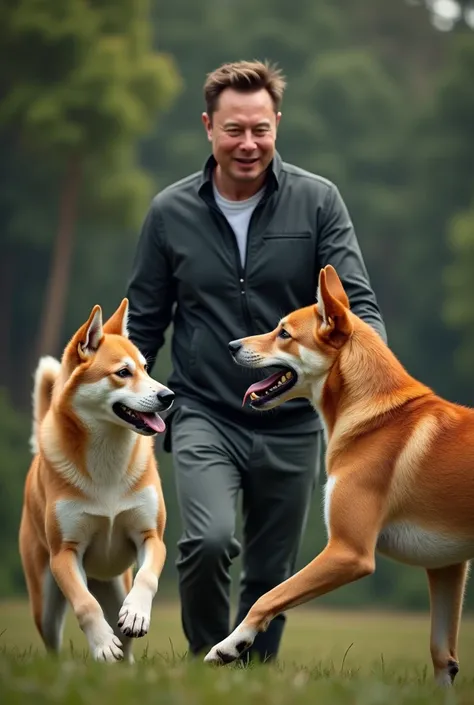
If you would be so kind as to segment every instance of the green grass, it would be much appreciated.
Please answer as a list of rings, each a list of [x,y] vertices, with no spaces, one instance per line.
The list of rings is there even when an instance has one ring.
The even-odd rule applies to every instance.
[[[430,704],[464,705],[474,703],[474,617],[464,617],[460,638],[461,673],[452,692],[437,689],[433,683],[429,651],[429,615],[337,611],[305,608],[299,608],[290,612],[278,664],[262,666],[213,668],[185,659],[186,645],[181,629],[177,604],[156,602],[150,635],[136,642],[134,651],[137,662],[134,666],[120,664],[109,666],[92,663],[88,657],[85,639],[69,613],[66,626],[63,652],[59,660],[46,657],[24,602],[0,602],[0,703],[7,705],[26,703],[67,703],[71,705],[126,705],[137,702],[141,705],[165,703],[171,705],[253,705],[285,705],[313,703],[333,705],[377,705]]]

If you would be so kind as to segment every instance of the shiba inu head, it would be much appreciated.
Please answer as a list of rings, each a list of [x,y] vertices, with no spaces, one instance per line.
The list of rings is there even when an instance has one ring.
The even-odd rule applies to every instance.
[[[86,428],[96,427],[98,423],[114,424],[144,435],[151,435],[165,431],[165,423],[158,413],[170,409],[175,395],[170,389],[151,378],[148,373],[145,359],[136,346],[129,340],[127,328],[128,300],[124,299],[118,309],[104,325],[101,306],[94,306],[88,319],[72,337],[63,354],[59,386],[54,393],[60,396],[63,407],[68,404]]]
[[[250,387],[245,394],[244,403],[248,398],[252,407],[261,410],[271,409],[293,398],[302,397],[312,400],[319,394],[334,363],[353,333],[353,316],[349,309],[349,301],[335,269],[329,265],[320,271],[317,303],[293,312],[282,319],[274,330],[266,334],[248,337],[230,342],[229,349],[236,362],[241,365],[254,368],[277,368],[277,372]]]

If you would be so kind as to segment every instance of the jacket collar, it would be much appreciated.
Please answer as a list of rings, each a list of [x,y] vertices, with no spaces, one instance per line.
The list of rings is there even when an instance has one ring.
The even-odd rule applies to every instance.
[[[267,176],[265,196],[265,200],[278,190],[279,186],[281,169],[282,169],[282,160],[277,151],[267,169]],[[202,197],[214,199],[212,185],[212,175],[217,163],[212,153],[206,161],[202,171],[202,176],[199,188],[199,193]]]

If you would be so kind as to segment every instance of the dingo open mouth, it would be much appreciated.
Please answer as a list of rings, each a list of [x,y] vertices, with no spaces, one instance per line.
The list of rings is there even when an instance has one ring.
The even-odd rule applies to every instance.
[[[265,379],[251,385],[246,392],[243,401],[243,405],[249,397],[250,403],[252,407],[257,408],[261,407],[291,389],[296,383],[298,378],[295,370],[287,366],[282,366],[281,369]]]

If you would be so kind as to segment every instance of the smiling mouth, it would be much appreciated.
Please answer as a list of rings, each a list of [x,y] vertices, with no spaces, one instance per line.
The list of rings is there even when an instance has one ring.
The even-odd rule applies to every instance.
[[[119,402],[117,402],[112,407],[115,414],[122,420],[133,426],[135,430],[144,435],[151,435],[164,432],[166,428],[165,423],[158,413],[154,412],[142,412],[134,410]]]
[[[252,165],[258,162],[259,158],[257,157],[255,158],[234,158],[237,163],[244,165]]]
[[[296,383],[298,378],[296,372],[292,369],[288,367],[282,367],[279,371],[264,379],[251,385],[246,392],[242,404],[245,404],[246,400],[250,398],[250,405],[255,408],[261,407],[279,397],[293,387]]]

